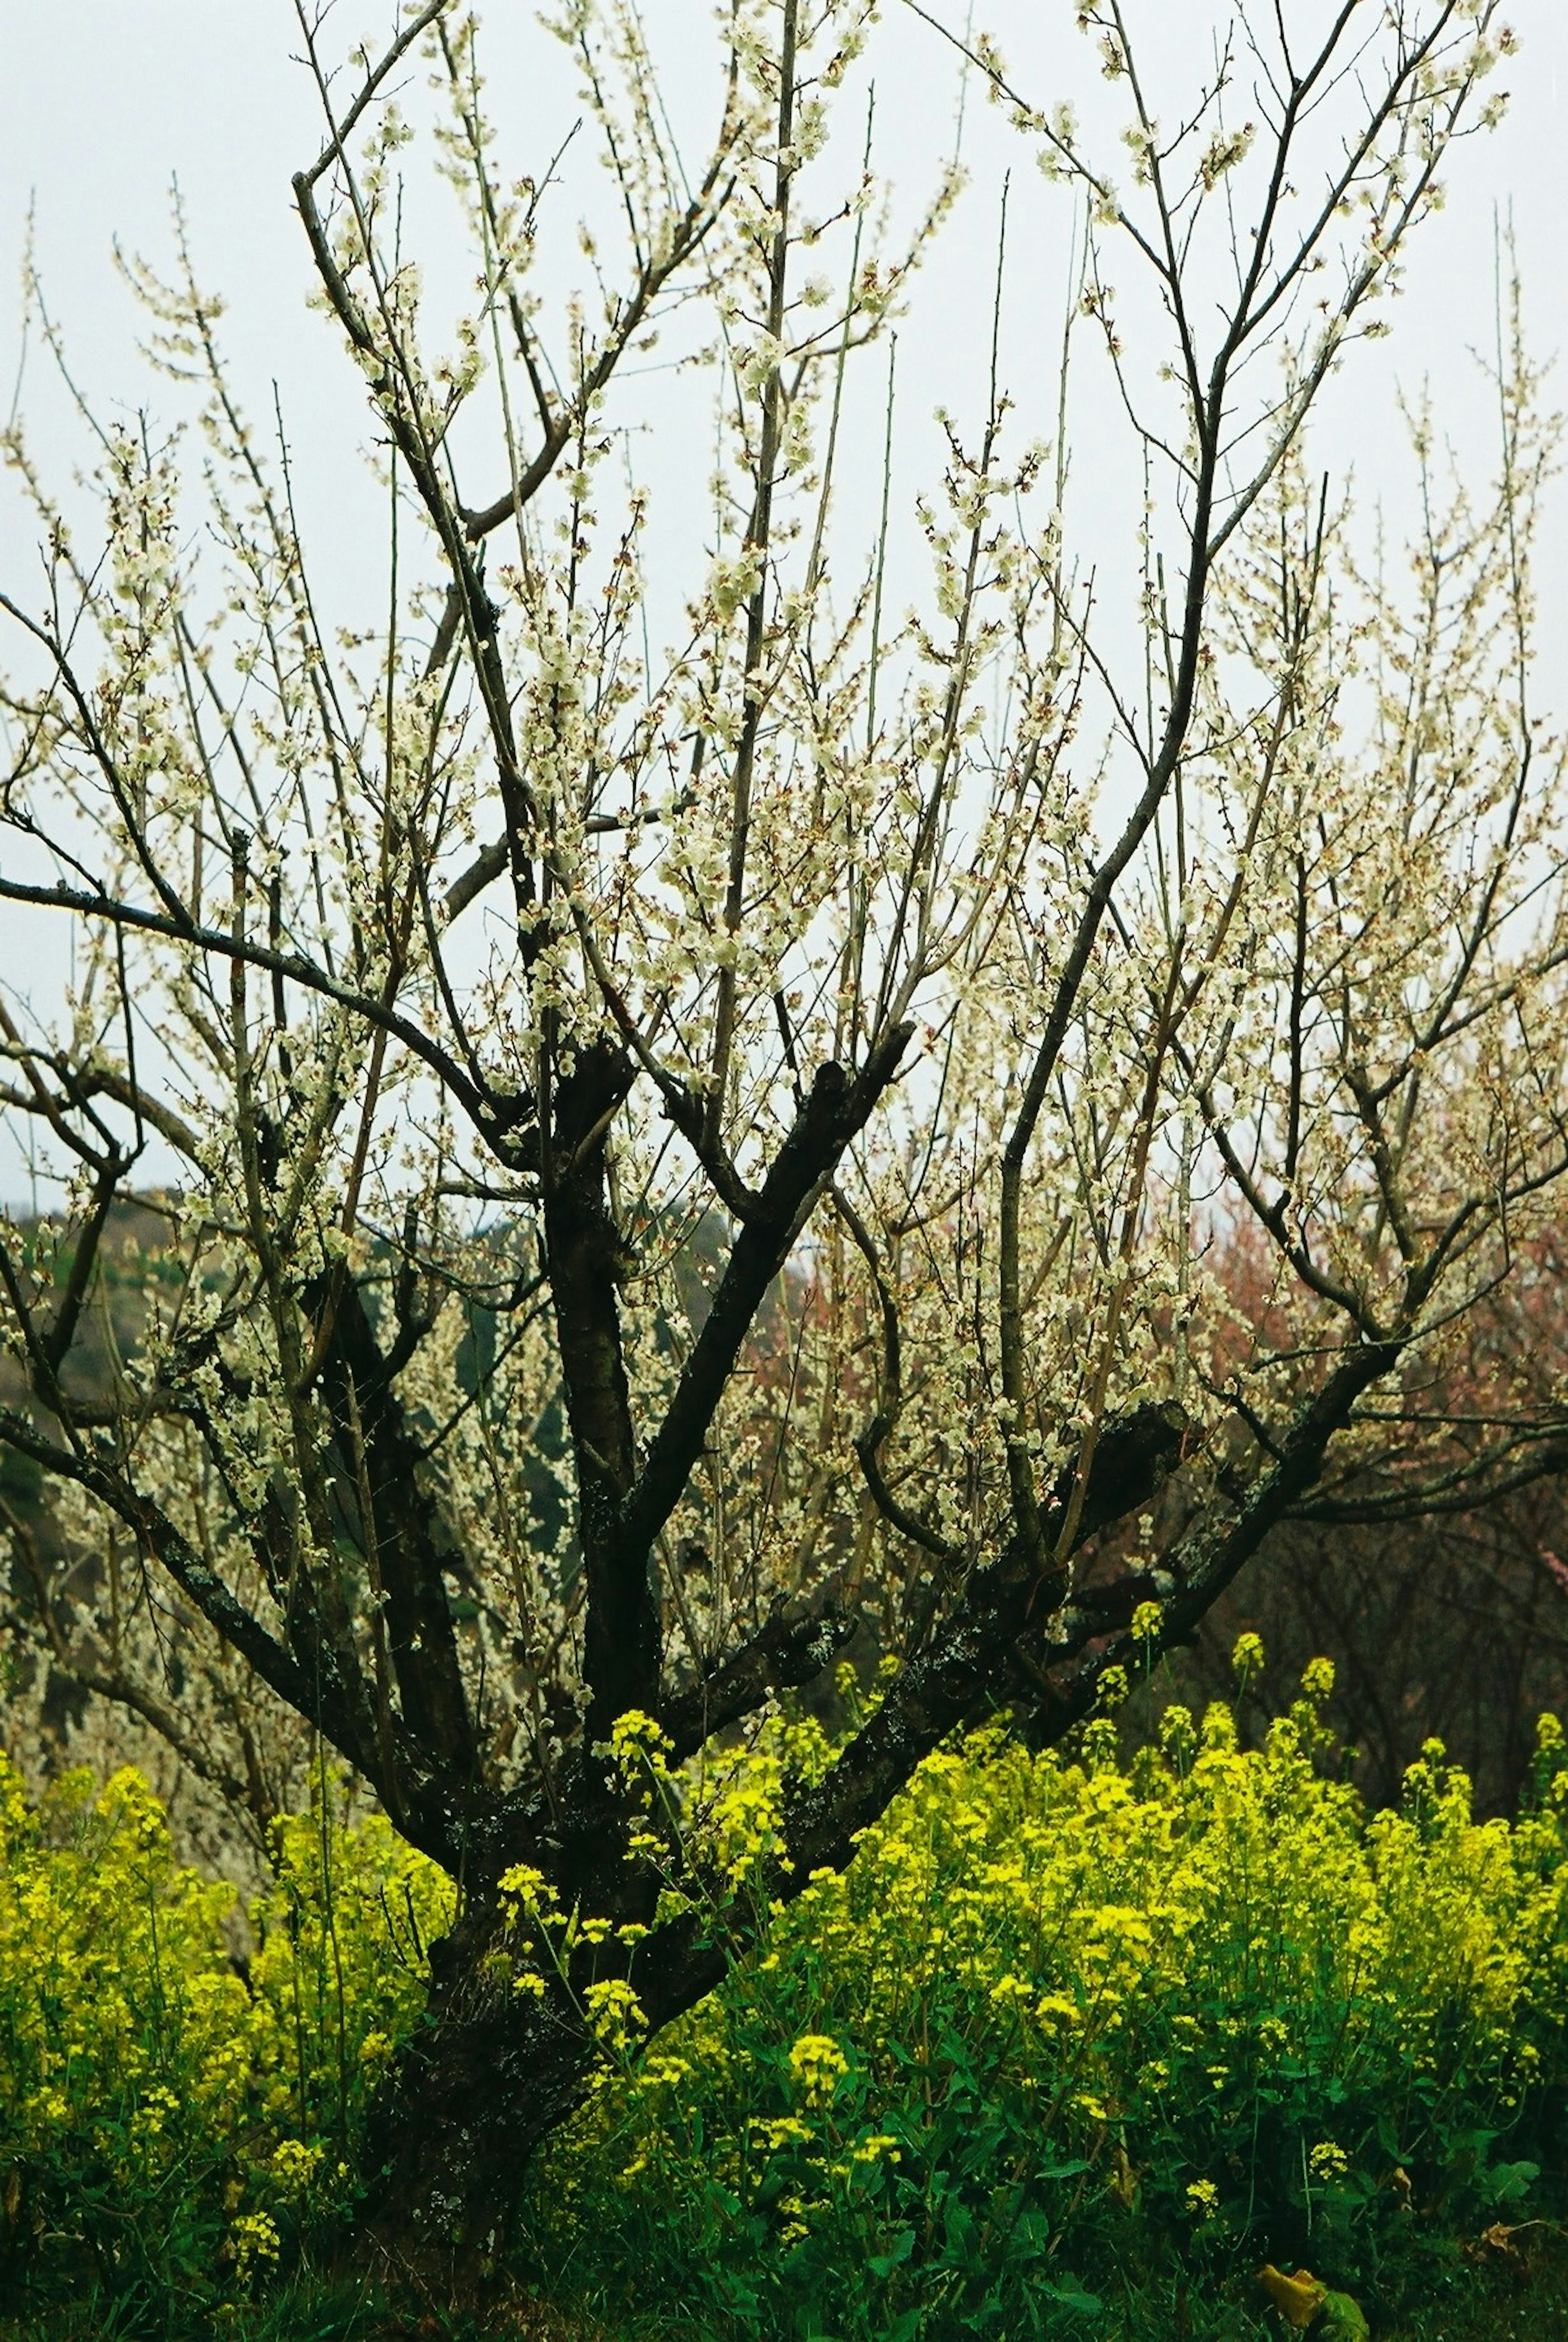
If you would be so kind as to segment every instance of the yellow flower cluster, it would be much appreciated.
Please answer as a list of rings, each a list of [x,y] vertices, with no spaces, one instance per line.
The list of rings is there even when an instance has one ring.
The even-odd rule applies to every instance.
[[[720,1992],[661,2037],[660,2054],[600,2093],[551,2158],[538,2209],[542,2234],[604,2237],[617,2195],[629,2226],[717,2197],[792,2249],[805,2232],[824,2237],[879,2187],[889,2224],[899,2192],[948,2183],[961,2158],[951,2107],[975,2105],[971,2140],[1004,2133],[1014,2143],[974,2179],[974,2199],[1029,2167],[1069,2174],[1073,2205],[1163,2200],[1183,2234],[1222,2237],[1257,2203],[1357,2206],[1386,2191],[1391,2156],[1442,2166],[1447,2137],[1480,2124],[1506,2133],[1537,2080],[1562,2074],[1568,2002],[1568,1749],[1554,1718],[1542,1719],[1537,1801],[1516,1823],[1473,1819],[1467,1779],[1433,1746],[1412,1770],[1401,1809],[1369,1815],[1336,1771],[1322,1713],[1333,1669],[1320,1659],[1260,1748],[1243,1749],[1231,1709],[1167,1710],[1156,1742],[1123,1763],[1108,1716],[1088,1724],[1073,1756],[1032,1753],[995,1728],[934,1755],[861,1846],[850,1871],[814,1876]],[[790,1726],[751,1759],[759,1810],[774,1809]],[[1262,1646],[1248,1636],[1235,1655],[1243,1684],[1262,1667]],[[879,2255],[878,2228],[867,2212],[862,2249]]]
[[[541,1873],[520,1866],[499,1882],[509,1927],[494,1956],[509,1990],[543,1992],[569,1979],[603,2054],[600,2086],[539,2173],[533,2223],[543,2251],[604,2272],[617,2238],[677,2238],[686,2215],[739,2266],[846,2249],[894,2289],[919,2236],[948,2237],[956,2267],[1007,2202],[1011,2251],[1055,2260],[1058,2224],[1166,2211],[1188,2250],[1214,2250],[1261,2207],[1347,2221],[1373,2200],[1397,2208],[1454,2139],[1508,2136],[1518,2157],[1528,2109],[1563,2077],[1568,1992],[1568,1745],[1555,1718],[1542,1719],[1533,1800],[1515,1824],[1473,1819],[1467,1782],[1433,1744],[1412,1769],[1401,1809],[1369,1816],[1333,1771],[1322,1711],[1333,1669],[1318,1661],[1261,1748],[1243,1749],[1230,1709],[1167,1709],[1156,1741],[1124,1763],[1111,1716],[1087,1724],[1073,1754],[1033,1755],[996,1727],[931,1756],[843,1873],[815,1873],[718,1992],[650,2045],[637,1988],[641,1928],[562,1907]],[[451,1887],[378,1817],[345,1827],[335,1784],[275,1833],[274,1884],[248,1913],[249,1961],[236,1965],[233,1895],[175,1864],[160,1807],[138,1776],[69,1777],[34,1811],[13,1767],[0,1759],[0,2159],[7,2172],[0,2247],[37,2257],[101,2217],[109,2252],[139,2237],[146,2284],[240,2292],[285,2259],[307,2222],[345,2197],[363,2106],[421,2010],[429,1941],[451,1917]],[[633,1856],[664,1872],[665,1899],[709,1897],[718,1927],[772,1889],[788,1790],[818,1778],[834,1753],[816,1724],[770,1723],[752,1747],[674,1768],[656,1726],[624,1718],[613,1753],[627,1782]],[[615,1941],[635,1954],[627,1977],[580,1955]],[[1252,1647],[1237,1653],[1243,1682],[1263,1661]]]
[[[332,1817],[333,1783],[312,1811],[279,1825],[274,1847],[274,1883],[248,1914],[249,1962],[236,1962],[235,1894],[175,1862],[163,1812],[146,1782],[122,1770],[100,1792],[85,1772],[65,1776],[34,1810],[15,1768],[0,1756],[0,2164],[9,2174],[0,2248],[41,2262],[53,2243],[105,2222],[103,2247],[128,2277],[139,2273],[151,2284],[243,2285],[278,2257],[281,2227],[327,2207],[347,2186],[352,2146],[362,2106],[417,2016],[426,1990],[425,1944],[444,1929],[451,1911],[450,1886],[377,1817],[349,1829]],[[127,2239],[138,2239],[148,2265],[137,2273],[124,2267]]]
[[[832,2098],[841,2078],[848,2071],[848,2062],[837,2042],[832,2036],[807,2034],[796,2040],[790,2050],[788,2062],[791,2074],[799,2085],[808,2107],[821,2105]]]

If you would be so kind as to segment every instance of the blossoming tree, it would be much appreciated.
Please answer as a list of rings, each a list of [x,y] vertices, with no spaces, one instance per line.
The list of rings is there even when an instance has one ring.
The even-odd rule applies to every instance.
[[[1495,487],[1445,499],[1422,430],[1425,525],[1403,578],[1362,573],[1343,503],[1307,471],[1308,409],[1380,308],[1506,35],[1491,0],[1225,9],[1205,79],[1159,113],[1128,5],[1085,0],[1077,12],[1128,122],[1121,187],[1088,137],[974,46],[998,131],[1046,165],[1080,225],[1072,365],[1104,367],[1143,483],[1138,642],[1129,672],[1077,555],[1063,454],[1014,445],[1000,367],[922,515],[928,579],[889,576],[887,498],[861,553],[844,507],[854,373],[907,296],[918,252],[884,245],[872,180],[839,167],[828,115],[868,36],[870,0],[725,0],[709,151],[678,155],[636,12],[618,0],[570,0],[560,19],[617,205],[584,239],[592,289],[554,302],[550,170],[510,177],[463,7],[433,0],[337,72],[300,8],[326,131],[293,191],[330,325],[365,383],[388,540],[360,629],[325,626],[283,465],[245,422],[196,275],[139,276],[161,365],[195,401],[207,448],[197,482],[151,427],[100,430],[92,542],[10,441],[43,525],[44,590],[14,580],[1,899],[70,924],[75,960],[55,1016],[0,1003],[5,1096],[69,1175],[57,1215],[9,1231],[0,1260],[10,1377],[0,1436],[54,1497],[48,1539],[10,1506],[34,1626],[64,1670],[138,1710],[265,1814],[257,1716],[294,1716],[369,1781],[397,1827],[462,1881],[464,1916],[436,1954],[430,2019],[385,2105],[383,2210],[406,2232],[484,2244],[526,2149],[579,2099],[597,2052],[585,1990],[654,2027],[713,1984],[741,1922],[696,1888],[671,1898],[612,1736],[670,1769],[822,1676],[857,1636],[900,1665],[823,1778],[784,1785],[757,1843],[771,1893],[833,1866],[944,1735],[1002,1706],[1046,1741],[1088,1713],[1106,1667],[1183,1636],[1334,1458],[1483,1488],[1498,1458],[1420,1404],[1470,1312],[1553,1208],[1564,1156],[1557,761],[1528,707],[1531,524],[1552,451],[1523,355],[1503,347]],[[687,371],[677,420],[716,471],[700,569],[673,594],[650,566],[661,480],[636,476],[627,358],[660,329]],[[463,200],[477,287],[444,347],[403,239],[401,78],[423,59],[438,87],[435,162]],[[498,1948],[519,1875],[594,1921],[544,1991],[514,1991]],[[136,1306],[81,1375],[116,1213],[134,1196],[164,1231],[115,1270]],[[1269,1261],[1266,1303],[1243,1321],[1206,1254],[1240,1214]],[[170,1614],[185,1656],[183,1701],[156,1673]],[[1118,249],[1144,288],[1119,304],[1107,272]]]

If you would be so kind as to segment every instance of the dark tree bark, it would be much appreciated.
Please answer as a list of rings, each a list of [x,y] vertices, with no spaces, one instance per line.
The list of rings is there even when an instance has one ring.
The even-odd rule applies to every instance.
[[[880,1817],[919,1763],[955,1731],[1008,1707],[1039,1744],[1054,1744],[1093,1708],[1104,1667],[1132,1650],[1131,1618],[1140,1601],[1164,1596],[1164,1642],[1182,1641],[1320,1472],[1329,1443],[1362,1394],[1398,1361],[1393,1346],[1348,1356],[1293,1421],[1273,1461],[1223,1525],[1206,1519],[1171,1548],[1158,1583],[1138,1571],[1097,1586],[1091,1597],[1052,1618],[1036,1602],[1039,1578],[1016,1550],[973,1573],[962,1603],[930,1650],[909,1662],[820,1785],[795,1797],[785,1814],[786,1857],[767,1882],[768,1898],[791,1900],[818,1869],[848,1866],[857,1834]],[[588,1965],[541,1998],[515,1995],[490,1962],[505,1939],[499,1900],[480,1888],[454,1932],[434,1950],[426,2023],[376,2107],[372,2137],[374,2229],[388,2253],[431,2257],[470,2277],[503,2240],[528,2157],[539,2142],[582,2103],[600,2054],[579,2013]],[[564,1897],[618,1923],[652,1918],[654,1882],[622,1857],[634,1810],[604,1754],[580,1759],[556,1801],[546,1862]],[[629,1976],[653,2032],[694,2005],[749,1948],[744,1915],[715,1919],[698,1911],[653,1930],[630,1957],[605,1945],[594,1955],[595,1977]],[[852,1629],[847,1618],[830,1617],[769,1630],[726,1685],[711,1685],[704,1712],[689,1698],[664,1710],[677,1754],[754,1702],[757,1686],[796,1683],[820,1671]],[[1180,1463],[1184,1428],[1175,1410],[1149,1407],[1110,1429],[1086,1510],[1101,1527],[1147,1503]],[[494,1818],[492,1861],[534,1860],[541,1853],[538,1814]]]

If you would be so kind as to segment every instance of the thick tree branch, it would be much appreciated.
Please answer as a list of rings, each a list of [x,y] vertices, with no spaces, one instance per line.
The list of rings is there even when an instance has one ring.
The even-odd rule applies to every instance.
[[[888,1034],[854,1076],[834,1062],[820,1067],[734,1243],[703,1326],[624,1512],[621,1531],[630,1545],[647,1550],[668,1519],[686,1483],[757,1310],[823,1191],[896,1073],[913,1028],[900,1026]]]
[[[385,1589],[389,1656],[396,1678],[405,1729],[439,1769],[465,1783],[475,1773],[476,1753],[442,1564],[453,1558],[436,1506],[420,1484],[420,1445],[410,1433],[355,1282],[350,1276],[336,1296],[321,1290],[306,1299],[333,1311],[322,1370],[323,1384],[345,1455],[362,1446],[366,1497],[373,1512],[361,1532],[374,1550]]]

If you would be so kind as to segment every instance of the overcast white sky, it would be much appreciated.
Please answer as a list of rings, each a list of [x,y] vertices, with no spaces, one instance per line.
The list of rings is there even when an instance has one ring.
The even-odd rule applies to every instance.
[[[135,406],[147,394],[135,352],[136,313],[113,266],[114,240],[166,263],[169,185],[177,178],[191,219],[199,272],[229,300],[226,337],[251,413],[267,415],[275,386],[300,466],[308,529],[349,596],[355,579],[355,453],[367,435],[361,390],[326,321],[305,309],[309,268],[288,181],[322,142],[291,0],[0,0],[0,415],[19,396],[46,465],[69,462],[68,424],[35,345],[22,365],[20,267],[31,210],[39,265],[84,390],[106,409]],[[1503,128],[1453,156],[1446,212],[1421,233],[1391,341],[1360,350],[1325,402],[1313,445],[1316,462],[1398,498],[1396,391],[1431,382],[1440,413],[1469,460],[1485,460],[1489,405],[1467,349],[1491,344],[1495,225],[1512,218],[1537,352],[1553,354],[1568,340],[1568,8],[1563,0],[1515,0],[1520,52],[1501,77],[1513,95]],[[1067,216],[973,90],[964,123],[964,158],[974,176],[901,337],[897,491],[905,506],[932,475],[932,411],[939,399],[978,419],[1002,172],[1016,169],[1004,372],[1020,405],[1020,436],[1051,432],[1055,395],[1042,360],[1058,331]],[[959,91],[954,55],[898,0],[887,0],[875,46],[878,164],[914,210],[954,141]],[[513,171],[541,173],[574,109],[527,6],[506,0],[490,11],[487,52]],[[1087,111],[1108,99],[1092,54],[1074,32],[1072,0],[974,0],[974,23],[994,30],[1025,94],[1041,105],[1071,95]],[[708,0],[649,0],[676,122],[694,126],[708,98]],[[1157,85],[1197,74],[1209,55],[1216,0],[1128,0],[1129,18],[1148,38]],[[1077,412],[1073,440],[1080,501],[1117,512],[1124,455],[1091,399]],[[1552,702],[1568,621],[1568,531],[1558,526],[1544,565],[1543,699]],[[25,600],[36,572],[15,501],[0,496],[0,580]],[[0,926],[0,982],[25,993],[37,975],[36,939]],[[332,37],[339,52],[393,21],[388,5],[338,0]],[[962,31],[971,0],[931,0],[932,12]],[[1293,22],[1320,20],[1324,0],[1286,0]],[[857,160],[864,96],[854,96],[845,153]],[[480,502],[500,486],[486,468],[468,490]],[[15,1188],[0,1147],[0,1195]]]
[[[320,123],[290,0],[0,0],[0,405],[8,405],[18,366],[18,270],[31,207],[41,268],[85,388],[96,398],[134,406],[145,393],[135,355],[135,315],[111,262],[115,237],[157,262],[168,256],[168,188],[177,177],[193,221],[199,267],[231,304],[226,332],[254,410],[265,411],[275,378],[297,445],[331,476],[362,426],[359,391],[324,321],[304,311],[308,266],[287,181],[320,144]],[[1513,14],[1523,47],[1503,75],[1513,93],[1509,118],[1495,137],[1471,142],[1447,172],[1452,201],[1414,250],[1396,339],[1383,352],[1362,351],[1326,411],[1318,454],[1339,468],[1383,449],[1393,376],[1413,387],[1428,375],[1461,431],[1480,413],[1463,349],[1490,339],[1493,222],[1500,208],[1513,215],[1538,345],[1559,346],[1568,310],[1563,249],[1568,215],[1568,10],[1560,0],[1517,0]],[[963,408],[978,392],[1000,172],[1024,161],[995,115],[971,95],[964,133],[972,185],[920,297],[909,334],[901,414],[914,433],[940,396]],[[886,0],[875,49],[878,161],[914,207],[954,140],[956,58],[899,0]],[[1073,33],[1073,0],[936,0],[932,12],[961,30],[968,15],[994,30],[1023,88],[1036,102],[1106,97],[1090,48]],[[534,9],[505,0],[486,19],[486,54],[516,169],[539,171],[573,113],[571,93],[534,28]],[[1020,175],[1010,271],[1014,388],[1028,429],[1046,431],[1054,415],[1029,413],[1034,335],[1054,315],[1065,220],[1025,167]],[[1213,0],[1131,0],[1129,17],[1151,48],[1154,85],[1174,112],[1177,85],[1208,59]],[[708,0],[651,0],[675,118],[694,126],[704,110],[712,48]],[[393,20],[385,0],[337,0],[328,40],[340,50]],[[21,388],[33,426],[47,428],[55,409],[34,350]],[[1092,412],[1079,414],[1074,438],[1082,469],[1099,459]],[[1303,28],[1323,14],[1323,0],[1291,0],[1290,16]],[[859,145],[858,97],[844,138],[850,156]],[[16,579],[15,536],[2,549],[7,578]]]

